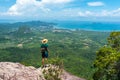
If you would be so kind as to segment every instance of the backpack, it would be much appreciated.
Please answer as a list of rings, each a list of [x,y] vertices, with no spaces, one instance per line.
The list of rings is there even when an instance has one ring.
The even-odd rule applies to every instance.
[[[41,52],[45,52],[45,48],[41,48]]]
[[[45,52],[47,49],[47,48],[45,44],[42,44],[41,47],[41,52]]]

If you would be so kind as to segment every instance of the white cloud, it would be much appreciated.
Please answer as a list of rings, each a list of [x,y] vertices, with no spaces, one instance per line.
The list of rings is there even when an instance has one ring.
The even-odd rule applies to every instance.
[[[78,15],[82,17],[86,17],[86,13],[85,15],[84,13],[80,11],[79,10]]]
[[[33,16],[36,15],[41,14],[41,15],[45,13],[48,13],[51,9],[51,7],[55,7],[56,5],[56,8],[60,6],[61,6],[61,3],[63,5],[72,1],[73,0],[40,0],[42,1],[34,0],[16,0],[16,4],[15,4],[9,8],[7,12],[3,14],[6,15],[17,16],[24,15],[28,16],[29,15]]]
[[[95,14],[93,12],[89,11],[82,12],[80,11],[79,10],[78,15],[82,17],[86,17],[93,16]]]
[[[103,6],[105,4],[102,2],[88,2],[87,5],[90,6]]]
[[[97,11],[84,10],[84,11],[79,8],[65,8],[66,4],[71,2],[72,1],[74,0],[38,0],[40,1],[36,0],[16,0],[16,3],[9,8],[7,12],[0,12],[0,17],[2,16],[15,17],[15,19],[17,15],[17,17],[26,18],[36,18],[34,19],[38,18],[45,19],[43,18],[50,19],[60,19],[64,18],[68,19],[72,18],[71,19],[75,18],[84,17],[91,18],[91,17],[95,18],[100,17],[120,17],[120,8],[119,8],[115,10],[107,11],[109,10],[102,10],[100,11],[99,9],[99,12]],[[101,2],[91,2],[87,4],[90,6],[102,6],[105,4]]]
[[[105,10],[99,11],[100,12],[87,11],[79,11],[78,14],[79,16],[84,17],[120,17],[120,8],[117,8],[119,9],[109,11]]]
[[[99,13],[100,15],[104,17],[104,16],[111,17],[120,17],[120,8],[118,8],[118,9],[110,11],[104,10],[100,13],[102,14]]]
[[[20,15],[25,15],[25,14],[29,15],[31,13],[36,12],[36,10],[47,11],[47,8],[43,8],[43,6],[40,1],[32,0],[17,0],[16,3],[17,4],[15,4],[9,8],[9,9],[7,13],[9,15],[14,15],[12,16],[17,15],[17,16]]]
[[[42,0],[41,2],[45,4],[53,4],[64,3],[68,3],[72,1],[73,0]]]
[[[116,16],[120,16],[120,8],[117,9],[112,11],[111,14],[111,15]]]

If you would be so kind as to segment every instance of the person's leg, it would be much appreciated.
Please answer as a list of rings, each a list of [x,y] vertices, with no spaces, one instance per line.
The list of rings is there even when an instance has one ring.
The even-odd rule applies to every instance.
[[[44,58],[42,58],[42,65],[44,65]]]
[[[45,64],[48,64],[48,61],[46,57],[45,60]]]
[[[45,52],[43,52],[42,55],[42,65],[44,65],[45,57]]]
[[[45,52],[45,61],[47,65],[48,63],[48,59],[47,61],[48,56],[48,52]]]

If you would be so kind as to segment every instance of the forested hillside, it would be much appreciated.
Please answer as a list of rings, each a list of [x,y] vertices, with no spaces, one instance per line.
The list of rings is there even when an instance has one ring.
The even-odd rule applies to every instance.
[[[5,27],[3,24],[0,24],[0,31],[1,29],[0,36],[0,61],[6,61],[19,62],[26,65],[31,65],[36,67],[40,67],[41,65],[41,58],[40,47],[41,41],[43,38],[47,38],[49,40],[48,44],[50,53],[49,54],[49,59],[58,57],[64,61],[64,68],[71,73],[80,77],[81,77],[85,78],[89,80],[93,78],[92,77],[94,72],[93,64],[92,66],[94,59],[95,61],[95,54],[98,49],[107,43],[107,37],[109,36],[109,32],[101,32],[91,31],[87,31],[76,29],[77,30],[62,29],[58,29],[54,28],[54,25],[56,24],[50,23],[43,23],[45,24],[44,26],[40,24],[39,27],[33,27],[35,26],[31,23],[33,22],[27,22],[27,25],[20,25],[20,23],[15,23],[11,25],[15,27],[10,28],[9,24],[8,23]],[[40,22],[36,23],[37,24]],[[48,27],[49,25],[49,29]]]
[[[108,38],[108,42],[106,46],[104,46],[98,50],[96,54],[97,54],[97,56],[94,62],[94,66],[96,70],[95,71],[93,78],[95,80],[120,80],[120,32],[111,32],[110,36]]]

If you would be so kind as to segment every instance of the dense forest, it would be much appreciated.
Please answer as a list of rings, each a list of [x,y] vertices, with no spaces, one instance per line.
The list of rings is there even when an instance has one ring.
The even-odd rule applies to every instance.
[[[52,59],[58,57],[64,61],[64,69],[71,73],[80,77],[82,77],[88,80],[92,80],[93,75],[95,75],[96,70],[93,65],[93,64],[96,59],[96,51],[97,51],[103,46],[107,44],[107,36],[108,38],[110,34],[111,33],[107,32],[87,31],[78,29],[74,30],[66,29],[61,29],[53,27],[57,24],[44,22],[36,21],[32,21],[32,22],[12,23],[1,23],[0,26],[0,61],[4,61],[19,62],[25,65],[39,67],[41,66],[41,57],[40,48],[41,40],[44,38],[46,38],[50,41],[48,42],[49,48],[49,59]]]
[[[95,71],[94,76],[93,74],[93,79],[96,80],[120,80],[120,32],[111,32],[110,36],[108,38],[107,45],[106,45],[99,49],[97,53],[95,54],[97,54],[96,58],[94,62],[94,67],[96,68]]]

